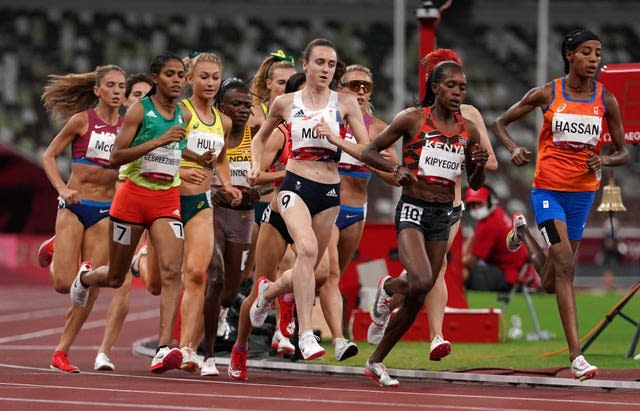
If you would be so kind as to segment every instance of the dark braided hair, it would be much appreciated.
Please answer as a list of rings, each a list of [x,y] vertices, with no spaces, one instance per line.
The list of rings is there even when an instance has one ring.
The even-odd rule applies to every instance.
[[[561,51],[564,64],[564,73],[567,74],[569,73],[569,62],[567,58],[567,53],[573,51],[581,44],[585,42],[591,40],[596,40],[602,42],[597,35],[589,30],[577,29],[565,34],[561,46]]]
[[[436,66],[433,71],[428,77],[426,85],[426,91],[425,96],[423,100],[420,105],[422,107],[427,107],[433,105],[435,102],[435,94],[432,89],[433,84],[439,84],[443,79],[445,75],[447,69],[452,68],[457,68],[462,70],[462,67],[454,61],[444,61]]]
[[[227,92],[234,89],[244,89],[249,90],[248,86],[241,79],[237,77],[231,77],[223,81],[217,94],[214,101],[214,106],[219,107],[223,100]]]

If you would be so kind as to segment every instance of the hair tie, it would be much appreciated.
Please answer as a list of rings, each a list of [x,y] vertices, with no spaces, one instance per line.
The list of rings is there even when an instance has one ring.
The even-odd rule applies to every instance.
[[[280,48],[278,51],[274,53],[270,53],[271,57],[272,55],[276,61],[287,61],[293,65],[295,65],[295,61],[293,56],[289,55],[286,55],[284,51]]]

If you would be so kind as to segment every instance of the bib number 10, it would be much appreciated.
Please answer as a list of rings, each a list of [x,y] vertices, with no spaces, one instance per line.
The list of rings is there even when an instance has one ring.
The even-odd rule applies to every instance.
[[[423,209],[419,207],[407,203],[403,203],[400,215],[400,222],[411,222],[420,225],[422,217]]]

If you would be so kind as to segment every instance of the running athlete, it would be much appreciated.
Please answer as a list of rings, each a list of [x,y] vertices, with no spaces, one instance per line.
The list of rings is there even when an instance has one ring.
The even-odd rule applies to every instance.
[[[597,376],[598,368],[586,361],[580,348],[576,304],[573,285],[575,272],[574,255],[578,247],[594,197],[600,183],[602,166],[620,166],[629,161],[618,104],[614,95],[606,90],[602,84],[595,80],[601,60],[602,44],[597,35],[589,30],[575,30],[565,35],[561,47],[565,76],[533,89],[498,118],[493,125],[493,131],[502,144],[511,152],[511,160],[518,168],[531,162],[531,151],[514,141],[507,130],[507,126],[537,108],[543,111],[543,123],[538,141],[538,152],[531,194],[531,204],[539,230],[548,248],[548,257],[529,232],[524,214],[520,212],[513,214],[513,230],[507,237],[508,247],[515,251],[524,241],[546,292],[555,293],[558,308],[569,350],[569,359],[574,379],[585,380]],[[606,155],[600,155],[603,117],[607,122],[615,151]]]
[[[320,301],[324,316],[332,335],[336,360],[341,361],[354,356],[358,353],[357,345],[343,337],[343,302],[339,287],[340,278],[353,256],[359,244],[365,224],[367,201],[367,188],[372,172],[364,163],[343,151],[339,161],[338,169],[340,176],[340,211],[332,231],[328,246],[330,262],[330,273],[327,280],[320,289]],[[352,65],[347,67],[338,84],[338,92],[354,95],[357,100],[370,138],[379,134],[388,125],[384,122],[373,116],[370,101],[373,90],[372,72],[362,65]],[[389,184],[397,184],[392,174],[378,172]],[[394,150],[386,150],[385,154],[390,161],[397,162]],[[348,141],[356,142],[348,128],[344,139]]]
[[[450,354],[452,347],[451,343],[445,339],[442,329],[446,304],[448,299],[448,291],[445,279],[445,275],[447,268],[447,258],[445,257],[439,274],[433,287],[428,293],[425,301],[428,319],[431,342],[429,353],[429,360],[438,361]],[[472,121],[477,128],[480,136],[480,146],[487,150],[489,157],[484,170],[495,171],[499,167],[481,114],[474,106],[467,104],[461,104],[460,109],[462,116]],[[450,49],[438,49],[429,53],[420,62],[425,65],[427,78],[438,64],[445,61],[453,61],[462,67],[463,63],[458,53]],[[462,178],[458,177],[455,188],[455,196],[453,204],[453,214],[447,247],[448,252],[458,232],[463,209],[461,194]],[[381,317],[373,318],[368,330],[368,343],[378,344],[384,333],[388,318],[381,318],[385,321],[379,324]],[[391,302],[391,310],[399,306],[403,296],[398,294]],[[401,276],[406,276],[406,271],[402,271]]]
[[[115,140],[109,161],[113,167],[127,164],[120,172],[127,178],[116,192],[110,213],[110,224],[109,265],[102,265],[94,270],[90,261],[83,262],[71,287],[71,299],[79,307],[85,306],[91,286],[120,288],[124,280],[139,240],[145,229],[149,231],[149,239],[156,250],[162,285],[158,347],[157,352],[152,360],[150,371],[156,373],[179,367],[182,362],[182,352],[177,348],[169,348],[172,328],[178,308],[181,289],[181,274],[184,232],[180,214],[179,170],[182,151],[186,145],[185,127],[191,120],[190,112],[184,113],[177,104],[185,82],[185,66],[180,58],[170,52],[155,57],[149,68],[154,84],[149,97],[144,98],[130,108],[125,116],[123,126]]]
[[[187,70],[187,80],[192,88],[193,94],[179,104],[182,110],[191,112],[191,120],[186,127],[187,144],[181,165],[180,207],[185,236],[182,280],[184,291],[181,304],[180,331],[180,346],[183,357],[181,369],[190,372],[200,372],[203,365],[195,351],[203,336],[204,322],[203,310],[208,266],[214,251],[213,214],[211,199],[211,188],[213,169],[215,168],[220,186],[233,200],[240,201],[242,193],[232,185],[226,153],[225,140],[231,130],[231,120],[213,107],[213,101],[220,88],[223,65],[218,56],[212,53],[200,53],[194,57],[184,59]]]
[[[239,78],[230,78],[223,82],[217,97],[218,110],[230,118],[232,125],[225,146],[225,155],[231,175],[230,182],[238,194],[238,198],[231,198],[222,190],[223,182],[217,171],[212,183],[216,190],[213,196],[214,216],[215,250],[208,269],[209,274],[207,284],[204,304],[205,340],[204,358],[206,367],[202,371],[202,375],[219,375],[215,366],[214,349],[221,313],[226,317],[226,311],[235,302],[242,276],[243,265],[245,264],[251,240],[251,234],[254,222],[254,206],[259,196],[256,189],[250,187],[247,177],[251,163],[251,144],[253,129],[247,124],[251,111],[251,95],[246,85]]]
[[[40,249],[52,246],[51,253],[42,253],[53,260],[50,269],[55,290],[60,293],[69,293],[80,260],[90,259],[102,264],[107,264],[108,214],[114,194],[117,171],[110,166],[109,157],[112,145],[123,120],[117,112],[124,98],[125,84],[125,73],[118,65],[98,66],[95,71],[81,74],[51,75],[42,97],[45,108],[52,112],[53,119],[67,121],[43,154],[42,165],[50,181],[59,193],[55,232],[56,241],[48,240]],[[51,368],[66,372],[78,373],[79,369],[71,364],[68,358],[68,351],[90,313],[99,291],[95,290],[86,296],[88,303],[83,307],[72,306],[67,314],[63,331],[50,364]],[[63,180],[55,159],[65,152],[71,145],[72,159],[71,174],[67,183]]]
[[[110,360],[111,349],[117,338],[120,332],[129,309],[129,296],[131,288],[132,276],[127,275],[122,286],[114,292],[111,302],[107,311],[105,328],[102,341],[98,350],[94,363],[94,370],[111,371],[115,370],[115,364]],[[122,105],[125,110],[145,96],[149,92],[153,85],[151,77],[146,73],[136,73],[127,77],[123,103]]]
[[[315,295],[315,284],[314,271],[325,252],[333,224],[338,214],[340,201],[339,176],[337,169],[340,149],[359,157],[360,147],[343,139],[347,124],[351,126],[357,143],[362,144],[368,141],[367,133],[357,101],[353,96],[334,92],[328,87],[334,75],[337,59],[336,47],[327,39],[316,39],[308,44],[303,55],[303,66],[306,76],[306,87],[300,91],[278,97],[272,105],[268,116],[253,142],[252,168],[249,180],[252,184],[258,179],[261,169],[262,152],[266,141],[279,123],[285,119],[291,126],[292,149],[278,197],[278,206],[290,234],[296,245],[297,256],[293,268],[285,273],[273,284],[263,276],[256,283],[258,293],[250,311],[251,322],[255,326],[262,325],[276,297],[294,290],[299,323],[299,347],[304,359],[315,359],[325,354],[325,350],[318,344],[311,325],[311,313]]]
[[[403,302],[396,315],[391,319],[379,344],[366,362],[364,372],[383,386],[396,386],[399,381],[390,377],[382,361],[413,323],[436,279],[446,252],[453,212],[456,181],[465,167],[470,187],[477,188],[484,182],[484,166],[488,159],[487,150],[480,148],[480,137],[475,125],[459,113],[466,91],[466,80],[463,69],[455,62],[446,61],[437,65],[427,81],[426,94],[421,106],[407,109],[399,113],[392,122],[363,152],[363,159],[367,164],[380,170],[392,172],[403,187],[401,198],[396,208],[396,228],[400,261],[407,270],[407,276],[394,279],[385,277],[379,283],[372,314],[379,324],[385,322],[382,318],[389,315],[389,304],[392,294],[404,294]],[[380,151],[392,145],[399,137],[403,138],[403,164],[395,164],[381,157]]]

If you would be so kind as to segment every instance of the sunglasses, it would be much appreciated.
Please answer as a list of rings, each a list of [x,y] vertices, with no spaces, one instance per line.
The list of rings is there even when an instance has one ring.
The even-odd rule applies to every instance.
[[[342,82],[341,86],[349,88],[352,91],[356,93],[360,92],[361,88],[365,94],[372,93],[374,87],[373,83],[367,81],[361,80],[350,80],[352,81]]]

